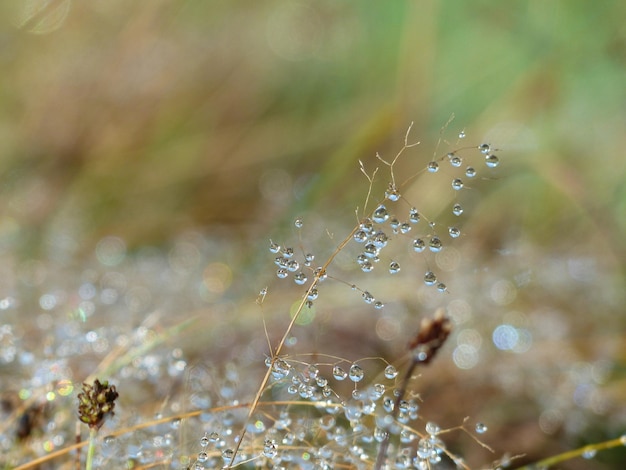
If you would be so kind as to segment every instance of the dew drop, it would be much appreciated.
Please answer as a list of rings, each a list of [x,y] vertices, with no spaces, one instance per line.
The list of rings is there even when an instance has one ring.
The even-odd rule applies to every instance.
[[[298,261],[292,259],[287,262],[287,266],[288,271],[293,272],[297,271],[300,267]]]
[[[276,274],[278,278],[283,279],[287,277],[288,276],[288,272],[287,270],[283,268],[279,268],[276,273]]]
[[[413,241],[413,247],[414,251],[420,253],[424,251],[425,247],[425,243],[423,239],[418,238]]]
[[[428,271],[424,276],[424,283],[429,286],[433,285],[437,282],[437,278],[435,274],[431,271]]]
[[[372,221],[368,218],[367,218],[360,223],[359,228],[367,233],[369,233],[373,231],[373,226]]]
[[[403,222],[400,226],[400,231],[403,235],[404,234],[408,233],[411,229],[411,227],[409,223],[407,222]]]
[[[277,447],[274,441],[269,439],[266,439],[264,445],[263,452],[263,456],[267,458],[273,458],[278,454]]]
[[[359,265],[365,264],[364,263],[368,260],[367,256],[363,253],[362,253],[358,255],[357,254],[356,260]]]
[[[291,247],[285,247],[282,252],[284,257],[287,258],[292,258],[294,254],[294,249]]]
[[[462,162],[462,159],[458,156],[454,154],[449,154],[448,156],[450,165],[457,168],[461,166]]]
[[[409,221],[412,223],[418,223],[420,219],[420,215],[417,209],[415,208],[411,208],[409,214]]]
[[[434,236],[430,239],[429,244],[429,248],[431,252],[439,252],[443,249],[443,245],[439,237],[435,236]]]
[[[303,224],[303,219],[299,217],[295,219],[294,223],[295,227],[299,229],[302,228]]]
[[[394,233],[397,233],[397,231],[400,225],[400,223],[398,219],[394,217],[395,218],[390,219],[389,222],[390,227],[393,229]]]
[[[452,211],[455,216],[460,216],[464,211],[463,207],[459,203],[455,203],[453,206]]]
[[[451,238],[457,238],[460,236],[461,232],[457,227],[449,227],[448,231]]]
[[[321,267],[319,267],[314,270],[314,276],[319,280],[317,281],[322,282],[326,280],[327,278],[327,272]]]
[[[499,159],[496,155],[492,154],[485,156],[485,162],[488,167],[493,168],[497,167],[499,163]]]
[[[209,439],[206,435],[202,437],[200,441],[200,446],[204,448],[208,446],[209,444]]]
[[[344,369],[339,366],[335,365],[332,372],[334,378],[339,381],[344,381],[347,376],[348,375]]]
[[[361,230],[356,231],[353,237],[355,241],[359,243],[363,243],[367,240],[368,236],[366,232],[364,230],[360,229]]]
[[[362,297],[365,302],[369,304],[373,303],[375,300],[375,299],[372,295],[372,294],[367,291],[365,291],[362,293]]]
[[[307,296],[307,299],[312,301],[317,299],[319,294],[317,288],[312,288],[314,289],[311,289]]]
[[[203,451],[198,453],[197,460],[200,462],[206,462],[208,459],[208,454],[205,452]]]
[[[484,423],[478,422],[480,423],[476,423],[475,427],[475,431],[479,434],[484,434],[488,429],[488,428]]]
[[[380,205],[374,212],[372,218],[373,222],[378,223],[382,223],[386,221],[389,217],[389,213],[384,205]]]
[[[394,410],[395,406],[395,404],[394,400],[390,397],[385,397],[383,401],[383,407],[386,411],[390,413]]]
[[[372,258],[378,255],[379,254],[379,250],[377,246],[372,242],[368,242],[365,246],[364,249],[364,253],[368,258]]]
[[[388,189],[385,193],[385,197],[391,201],[394,202],[399,200],[401,196],[400,192],[391,184],[390,184]]]
[[[374,267],[372,263],[368,261],[365,261],[361,266],[361,270],[366,273],[367,273],[371,272],[374,268]]]
[[[393,261],[390,263],[389,270],[390,274],[396,274],[401,271],[399,270],[401,269],[399,263],[395,261]]]
[[[594,448],[590,446],[587,446],[589,447],[585,448],[582,454],[582,457],[585,459],[591,459],[595,457],[597,453],[597,449]]]
[[[234,450],[229,448],[222,451],[222,457],[225,462],[230,462],[232,459],[234,455]]]
[[[392,365],[387,365],[384,371],[385,378],[390,379],[390,380],[395,378],[398,374],[398,372],[396,368]]]
[[[431,435],[435,435],[439,433],[441,429],[437,424],[432,422],[428,422],[425,427],[426,432]]]
[[[356,383],[356,382],[360,382],[364,377],[364,372],[362,368],[358,365],[356,364],[352,364],[350,368],[349,373],[348,375],[350,380]]]
[[[427,170],[432,173],[436,173],[439,169],[439,165],[437,162],[433,161],[430,161],[427,166]]]
[[[379,310],[384,308],[384,303],[380,301],[376,301],[374,304],[374,307]]]
[[[460,132],[458,136],[460,138],[458,139],[463,139],[467,136],[466,135],[464,130]]]
[[[269,248],[270,252],[274,253],[278,253],[281,249],[281,246],[271,240],[270,239],[270,244]]]
[[[462,180],[460,178],[456,178],[452,180],[452,188],[455,190],[460,190],[462,189],[464,185]]]
[[[382,231],[378,231],[374,236],[372,241],[376,248],[383,248],[387,245],[388,241],[388,236]]]
[[[447,288],[446,284],[440,282],[440,283],[437,284],[437,290],[440,292],[446,292]]]
[[[311,264],[315,257],[312,253],[306,253],[304,259],[305,257],[305,265],[309,266]]]
[[[470,167],[468,166],[465,171],[465,175],[469,178],[473,178],[475,177],[477,173],[475,169],[472,167]]]
[[[486,143],[485,143],[478,145],[478,149],[482,152],[481,153],[485,154],[489,153],[490,149],[490,145]]]
[[[308,278],[307,278],[306,274],[302,272],[298,272],[294,277],[294,282],[299,285],[302,285],[306,283]]]

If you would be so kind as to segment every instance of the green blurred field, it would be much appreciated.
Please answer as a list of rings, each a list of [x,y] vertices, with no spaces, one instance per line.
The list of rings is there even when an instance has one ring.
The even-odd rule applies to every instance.
[[[626,3],[615,1],[414,2],[410,1],[227,2],[223,1],[14,1],[0,5],[0,258],[3,262],[0,298],[17,298],[23,309],[0,317],[7,325],[37,316],[35,292],[71,288],[94,262],[94,249],[106,237],[121,237],[128,253],[171,257],[189,245],[202,246],[208,260],[228,264],[228,285],[200,307],[185,299],[170,299],[178,320],[211,308],[230,315],[210,317],[213,340],[226,332],[235,344],[263,331],[253,302],[262,282],[274,277],[266,240],[290,236],[292,220],[303,213],[317,228],[349,232],[368,187],[358,165],[377,166],[376,152],[390,159],[402,144],[407,127],[414,121],[411,137],[422,144],[398,162],[397,173],[411,175],[432,157],[442,128],[454,113],[438,152],[444,154],[464,129],[469,143],[488,142],[500,149],[502,167],[497,179],[480,184],[474,194],[464,245],[466,261],[456,292],[480,312],[462,327],[484,332],[480,372],[459,371],[452,363],[425,374],[424,408],[441,409],[448,426],[471,414],[493,423],[485,440],[500,453],[527,453],[529,462],[586,443],[613,438],[626,432],[625,336],[626,186]],[[533,348],[526,354],[503,353],[492,347],[488,331],[517,315],[535,335]],[[377,340],[365,347],[355,331],[354,354],[400,354],[402,345]],[[622,453],[591,461],[572,461],[561,468],[618,469]],[[503,278],[516,281],[516,299],[498,304],[489,292]],[[184,339],[190,357],[200,361],[211,356],[211,347],[194,335]],[[539,428],[539,418],[546,409],[560,414],[553,427]],[[0,386],[9,390],[14,366],[0,366]],[[334,325],[329,321],[310,335],[315,348],[335,340],[314,339]],[[391,285],[387,295],[411,303],[413,295]],[[30,283],[32,265],[51,267],[40,281]],[[436,208],[438,192],[413,191]],[[478,448],[467,460],[496,459]],[[278,291],[277,303],[287,305],[297,297]],[[215,245],[197,241],[196,235],[219,238]],[[284,317],[269,321],[279,336]],[[331,297],[340,309],[344,293]],[[346,319],[344,338],[355,325]],[[225,342],[215,349],[227,355]],[[35,357],[37,339],[30,337]],[[244,312],[233,321],[231,311]]]

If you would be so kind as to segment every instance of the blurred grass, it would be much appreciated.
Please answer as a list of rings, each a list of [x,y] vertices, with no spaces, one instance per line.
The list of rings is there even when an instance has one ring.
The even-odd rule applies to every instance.
[[[39,2],[8,2],[0,5],[0,182],[0,252],[26,260],[89,254],[104,235],[121,235],[132,249],[147,245],[165,247],[172,238],[191,229],[206,231],[226,229],[234,240],[260,246],[296,215],[332,205],[331,214],[343,218],[363,202],[366,184],[357,164],[359,159],[372,169],[376,151],[387,157],[396,151],[410,122],[415,121],[412,136],[423,144],[398,164],[400,173],[420,167],[432,155],[440,129],[452,113],[456,116],[445,135],[452,142],[464,127],[471,142],[489,141],[502,150],[505,176],[483,187],[473,223],[479,233],[477,261],[489,259],[507,240],[520,239],[536,248],[537,259],[553,254],[597,257],[604,271],[598,281],[624,285],[626,213],[626,89],[623,82],[626,75],[626,4],[619,2],[554,1],[468,2],[409,1],[219,2],[153,0],[149,2],[71,2],[60,0],[30,14],[25,7]],[[613,319],[609,329],[623,323],[622,295],[598,301],[597,309]],[[546,300],[539,294],[525,305],[528,309]],[[619,349],[615,365],[624,368],[624,351]],[[564,310],[571,291],[564,290]],[[248,260],[258,258],[252,247]]]
[[[443,2],[346,2],[235,4],[161,1],[131,5],[114,0],[105,4],[72,4],[57,30],[41,35],[13,27],[18,15],[5,4],[2,47],[2,154],[5,230],[34,235],[29,250],[45,240],[56,225],[73,225],[80,241],[114,231],[133,243],[161,243],[183,228],[218,223],[239,225],[258,221],[266,202],[258,198],[258,175],[271,168],[283,168],[295,179],[308,177],[311,183],[305,205],[313,205],[323,194],[356,199],[339,181],[358,178],[356,159],[371,159],[376,150],[383,153],[413,120],[417,137],[431,140],[452,112],[457,116],[453,127],[467,127],[471,137],[487,135],[514,154],[528,173],[557,165],[569,170],[555,175],[563,180],[569,174],[580,179],[578,196],[602,206],[617,202],[625,171],[620,149],[624,119],[624,30],[619,21],[624,8],[618,1],[592,6],[584,2],[509,2],[505,8],[496,8],[489,2],[454,4]]]

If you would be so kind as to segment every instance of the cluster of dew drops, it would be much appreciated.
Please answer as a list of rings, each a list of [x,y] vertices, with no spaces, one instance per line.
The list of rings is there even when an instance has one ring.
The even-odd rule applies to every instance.
[[[361,220],[353,236],[354,241],[362,245],[362,250],[356,257],[357,264],[364,273],[372,272],[381,259],[381,252],[388,244],[392,235],[409,236],[413,229],[423,218],[417,208],[411,206],[405,220],[400,220],[389,212],[386,202],[395,203],[401,199],[401,193],[392,182],[385,192],[384,201],[377,206],[370,216]],[[491,144],[483,143],[477,146],[467,147],[449,153],[438,159],[431,160],[426,166],[426,173],[438,173],[446,161],[452,169],[457,169],[464,174],[454,176],[451,181],[451,186],[454,191],[459,191],[466,187],[465,180],[477,178],[478,170],[470,165],[464,165],[464,157],[460,154],[461,150],[478,149],[483,156],[486,167],[493,169],[499,165],[499,157],[493,153]],[[277,267],[276,276],[281,279],[288,278],[292,273],[295,284],[303,285],[309,280],[304,268],[308,268],[322,282],[327,275],[319,268],[312,268],[314,254],[306,253],[302,262],[294,258],[294,248],[281,245],[270,240],[270,252],[277,255],[274,261]],[[427,250],[433,253],[442,252],[445,243],[442,238],[435,230],[435,222],[427,221],[431,233],[411,238],[412,248],[415,253],[422,253]],[[439,280],[433,271],[429,270],[424,274],[423,281],[426,286],[434,286],[439,292],[447,292],[447,285]],[[377,309],[382,309],[384,304],[367,291],[361,291],[363,300]],[[400,262],[392,259],[388,266],[388,272],[393,275],[401,271]],[[451,209],[452,214],[459,218],[465,211],[461,203],[454,202]],[[449,226],[447,233],[452,240],[461,237],[461,230],[456,226]],[[315,287],[309,294],[306,302],[309,308],[317,297],[318,293]],[[303,226],[303,218],[296,218],[295,227],[299,229]],[[465,138],[465,132],[460,132],[459,139]],[[353,284],[353,289],[359,289]]]
[[[413,227],[421,221],[422,217],[417,208],[410,207],[406,220],[401,220],[390,214],[385,202],[393,203],[401,199],[401,193],[391,182],[388,189],[385,193],[385,201],[374,210],[371,216],[362,220],[353,238],[358,243],[363,244],[363,251],[357,255],[356,260],[362,271],[366,273],[373,271],[375,264],[379,263],[381,251],[386,247],[390,238],[386,227],[390,228],[393,235],[407,235],[412,231]],[[432,233],[426,236],[418,236],[411,239],[412,247],[416,253],[422,253],[427,250],[434,253],[440,252],[445,247],[442,239],[435,231],[435,222],[429,221],[428,225]],[[436,173],[440,170],[441,162],[446,160],[452,168],[461,168],[463,164],[463,157],[456,152],[452,152],[437,160],[433,160],[428,163],[426,169],[427,173]],[[487,144],[482,144],[477,147],[485,157],[485,165],[490,168],[495,168],[499,163],[499,159],[496,155],[491,153],[491,146]],[[438,281],[436,274],[429,270],[425,274],[423,279],[426,286],[435,286],[439,292],[446,292],[447,288],[443,282]],[[464,178],[455,176],[451,183],[453,190],[460,191],[465,187]],[[390,274],[397,274],[401,269],[400,263],[396,260],[390,260],[388,268]],[[453,239],[461,237],[461,230],[455,226],[449,226],[448,231],[449,237]],[[464,212],[464,208],[459,202],[455,202],[452,207],[452,213],[459,218]],[[466,178],[475,178],[478,173],[474,167],[466,166],[464,173]],[[368,303],[376,303],[369,293],[363,292],[363,298]],[[466,135],[462,132],[459,137],[463,139]]]

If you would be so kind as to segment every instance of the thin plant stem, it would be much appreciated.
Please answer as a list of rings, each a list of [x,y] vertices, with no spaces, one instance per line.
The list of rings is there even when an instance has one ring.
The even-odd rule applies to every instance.
[[[264,376],[254,398],[251,403],[242,431],[239,433],[239,437],[234,448],[231,460],[226,468],[233,468],[237,455],[246,433],[246,425],[250,420],[259,403],[271,376],[273,364],[280,354],[289,335],[297,321],[306,304],[306,300],[315,287],[316,288],[320,281],[320,277],[326,274],[326,270],[335,258],[352,239],[354,234],[358,229],[358,224],[352,230],[342,241],[328,259],[323,265],[307,290],[293,316],[276,348],[272,354],[272,360],[270,366]]]
[[[92,470],[93,460],[95,452],[95,447],[98,431],[97,427],[91,427],[89,435],[89,442],[86,461],[85,470]]]
[[[582,447],[561,453],[531,464],[520,467],[516,470],[531,470],[540,468],[545,469],[560,463],[579,457],[584,457],[587,455],[594,455],[599,451],[606,450],[622,446],[626,446],[626,435],[623,435],[617,438],[599,443],[586,445]]]

